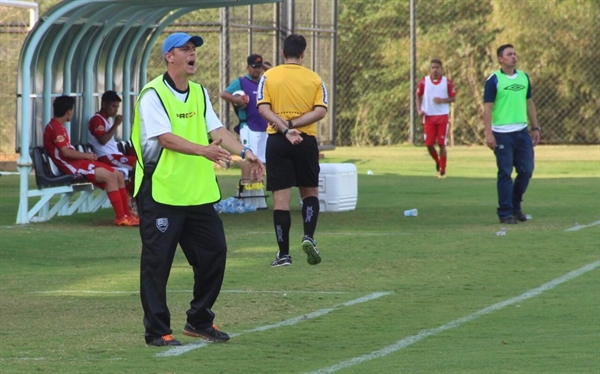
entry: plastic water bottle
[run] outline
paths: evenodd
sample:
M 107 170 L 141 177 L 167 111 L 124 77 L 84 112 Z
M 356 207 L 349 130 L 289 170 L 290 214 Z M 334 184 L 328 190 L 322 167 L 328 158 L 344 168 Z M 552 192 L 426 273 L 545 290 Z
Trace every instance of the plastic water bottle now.
M 240 199 L 236 199 L 233 204 L 234 212 L 239 214 L 240 213 L 244 213 L 245 211 L 245 203 Z
M 233 198 L 228 198 L 223 202 L 224 206 L 224 213 L 235 213 L 235 209 L 233 205 Z
M 414 217 L 418 216 L 418 212 L 417 209 L 412 209 L 404 211 L 404 216 L 409 217 Z
M 496 232 L 496 235 L 499 236 L 505 236 L 506 234 L 506 228 L 501 228 L 500 231 Z

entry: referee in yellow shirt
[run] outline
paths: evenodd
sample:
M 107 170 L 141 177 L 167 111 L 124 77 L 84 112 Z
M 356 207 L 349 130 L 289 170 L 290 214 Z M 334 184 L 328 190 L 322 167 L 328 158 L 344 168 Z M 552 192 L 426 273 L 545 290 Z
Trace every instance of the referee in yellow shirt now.
M 302 249 L 307 255 L 307 262 L 313 266 L 321 262 L 321 255 L 317 248 L 314 238 L 319 211 L 318 189 L 319 165 L 319 155 L 317 139 L 317 122 L 326 116 L 328 107 L 328 97 L 326 87 L 318 74 L 302 66 L 306 44 L 306 39 L 302 35 L 292 34 L 285 39 L 282 53 L 284 63 L 266 71 L 258 84 L 257 103 L 260 114 L 269 122 L 267 133 L 269 134 L 266 148 L 267 190 L 272 191 L 274 196 L 274 205 L 273 220 L 279 251 L 271 267 L 288 266 L 293 262 L 289 250 L 289 235 L 291 224 L 290 208 L 291 188 L 298 187 L 302 203 L 302 211 L 304 230 L 302 241 Z

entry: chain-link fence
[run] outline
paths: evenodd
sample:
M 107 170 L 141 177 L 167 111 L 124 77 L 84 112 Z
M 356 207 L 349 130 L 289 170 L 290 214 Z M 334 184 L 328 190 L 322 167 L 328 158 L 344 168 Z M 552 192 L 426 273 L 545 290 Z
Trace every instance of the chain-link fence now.
M 31 17 L 30 10 L 26 8 L 4 6 L 0 5 L 0 154 L 1 158 L 8 157 L 7 154 L 13 154 L 15 149 L 16 123 L 16 103 L 15 94 L 17 90 L 17 66 L 19 59 L 21 47 L 31 26 Z
M 178 31 L 201 35 L 205 40 L 204 45 L 197 50 L 199 58 L 203 63 L 194 79 L 208 89 L 213 104 L 223 122 L 231 129 L 238 123 L 232 107 L 219 98 L 219 94 L 235 79 L 246 74 L 247 57 L 254 53 L 262 55 L 264 60 L 276 65 L 283 62 L 281 55 L 281 38 L 292 32 L 303 34 L 308 42 L 304 62 L 305 66 L 318 72 L 331 91 L 334 85 L 334 46 L 335 34 L 334 17 L 337 3 L 314 0 L 296 0 L 282 5 L 272 4 L 204 10 L 188 14 L 177 20 L 165 31 L 165 35 Z M 319 123 L 319 140 L 322 145 L 334 144 L 333 124 L 333 114 L 330 114 Z M 160 50 L 161 38 L 153 50 L 148 69 L 149 75 L 153 76 L 164 72 L 165 66 Z
M 584 0 L 414 0 L 416 9 L 411 23 L 411 0 L 391 1 L 340 0 L 338 31 L 338 101 L 336 123 L 338 145 L 380 145 L 411 141 L 411 68 L 417 70 L 413 84 L 427 74 L 430 60 L 437 57 L 443 61 L 446 75 L 452 79 L 457 91 L 457 98 L 451 113 L 451 141 L 455 144 L 483 144 L 483 89 L 486 78 L 499 67 L 495 49 L 506 42 L 514 45 L 519 57 L 517 69 L 522 69 L 530 76 L 539 123 L 542 128 L 542 143 L 597 144 L 600 140 L 600 72 L 596 67 L 600 49 L 600 1 Z M 415 39 L 416 53 L 411 56 L 411 24 L 416 24 Z M 416 118 L 415 141 L 422 143 L 422 127 Z
M 301 33 L 306 37 L 308 45 L 304 62 L 305 66 L 318 72 L 328 87 L 334 87 L 334 47 L 335 34 L 334 17 L 337 13 L 337 2 L 324 2 L 316 0 L 294 0 L 281 3 L 223 8 L 203 9 L 186 14 L 174 21 L 157 41 L 152 50 L 147 70 L 148 80 L 164 72 L 166 68 L 161 52 L 161 46 L 165 36 L 173 32 L 181 31 L 202 36 L 205 44 L 198 49 L 198 68 L 193 80 L 205 86 L 209 92 L 213 106 L 226 126 L 231 129 L 236 125 L 238 121 L 230 105 L 220 99 L 220 94 L 234 79 L 247 73 L 246 68 L 248 54 L 257 53 L 275 65 L 283 62 L 280 53 L 282 40 L 291 32 Z M 13 152 L 15 148 L 15 115 L 16 111 L 15 86 L 5 86 L 2 80 L 0 93 L 2 102 L 8 104 L 2 108 L 3 117 L 10 119 L 7 123 L 2 123 L 2 128 L 11 133 L 3 138 L 2 151 Z M 6 74 L 16 81 L 16 76 L 19 48 L 27 33 L 26 25 L 19 26 L 24 37 L 12 44 L 15 51 L 13 61 L 0 56 L 0 65 Z M 333 111 L 319 123 L 320 142 L 325 145 L 334 143 L 333 122 Z M 49 8 L 59 2 L 55 0 L 43 0 L 39 2 L 41 17 Z M 79 139 L 81 125 L 71 128 L 71 137 L 75 142 Z M 116 81 L 113 89 L 120 93 L 124 83 Z M 12 14 L 17 8 L 1 8 L 4 14 Z M 40 134 L 44 123 L 33 123 Z M 70 94 L 75 95 L 81 94 L 74 89 Z M 4 44 L 3 39 L 0 39 L 0 49 Z M 39 117 L 33 120 L 39 122 Z
M 446 75 L 452 79 L 457 90 L 457 99 L 451 114 L 451 142 L 455 144 L 483 144 L 482 97 L 485 79 L 498 67 L 495 50 L 500 44 L 513 43 L 519 56 L 518 68 L 530 74 L 543 144 L 599 144 L 600 138 L 600 70 L 595 67 L 600 49 L 600 0 L 388 0 L 377 1 L 351 0 L 323 1 L 316 0 L 287 0 L 282 4 L 202 10 L 188 14 L 177 20 L 168 30 L 202 34 L 206 44 L 197 50 L 201 63 L 195 80 L 207 87 L 216 110 L 228 126 L 236 125 L 235 115 L 218 95 L 235 78 L 244 74 L 247 54 L 258 53 L 275 64 L 280 63 L 280 38 L 291 31 L 304 34 L 309 42 L 304 65 L 320 73 L 328 86 L 332 99 L 330 115 L 319 125 L 320 144 L 353 145 L 383 145 L 411 142 L 411 87 L 427 73 L 430 59 L 438 58 L 443 61 Z M 13 153 L 15 144 L 17 64 L 21 46 L 29 28 L 29 12 L 25 9 L 0 6 L 0 152 Z M 161 38 L 156 44 L 148 69 L 149 79 L 166 70 L 160 53 Z M 422 127 L 416 117 L 414 140 L 421 142 Z M 57 0 L 40 0 L 40 15 Z M 415 53 L 411 57 L 411 25 L 416 24 L 414 37 Z M 415 7 L 414 19 L 411 23 L 411 1 Z M 417 72 L 411 86 L 411 71 Z

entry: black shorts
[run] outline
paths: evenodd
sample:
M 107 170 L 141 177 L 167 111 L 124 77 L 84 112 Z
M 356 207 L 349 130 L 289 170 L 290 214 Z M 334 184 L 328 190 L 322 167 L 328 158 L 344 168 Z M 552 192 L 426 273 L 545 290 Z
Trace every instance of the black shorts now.
M 320 169 L 319 162 L 319 152 L 316 137 L 302 134 L 303 140 L 300 144 L 292 145 L 283 134 L 269 134 L 267 141 L 266 151 L 267 191 L 276 191 L 286 189 L 293 187 L 318 187 L 318 181 Z

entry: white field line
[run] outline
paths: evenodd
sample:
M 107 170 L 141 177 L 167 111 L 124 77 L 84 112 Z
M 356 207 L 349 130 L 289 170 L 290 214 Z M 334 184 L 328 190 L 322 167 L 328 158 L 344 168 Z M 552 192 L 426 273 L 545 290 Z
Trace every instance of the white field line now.
M 285 326 L 291 326 L 304 321 L 325 315 L 342 307 L 351 306 L 373 300 L 390 294 L 393 292 L 377 292 L 346 302 L 335 305 L 332 307 L 319 310 L 297 317 L 273 324 L 261 326 L 248 330 L 237 333 L 230 334 L 231 339 L 232 338 L 248 333 L 264 331 Z M 168 357 L 177 356 L 210 344 L 211 343 L 200 339 L 195 342 L 181 346 L 172 348 L 166 351 L 155 354 L 155 357 Z
M 568 229 L 564 230 L 567 231 L 576 231 L 590 227 L 600 224 L 600 220 L 598 221 L 597 221 L 587 225 L 577 225 Z
M 348 294 L 351 292 L 325 291 L 316 291 L 294 290 L 285 291 L 275 290 L 221 290 L 220 293 L 248 293 L 246 294 L 255 293 L 278 294 L 291 294 L 295 293 L 302 294 Z M 52 290 L 48 291 L 32 291 L 33 294 L 98 294 L 107 295 L 116 294 L 114 295 L 123 294 L 139 294 L 139 291 L 106 291 L 84 290 Z M 194 290 L 168 290 L 167 293 L 192 293 Z
M 406 235 L 410 233 L 406 232 L 392 231 L 394 232 L 378 232 L 374 233 L 356 232 L 319 232 L 317 236 L 332 236 L 336 237 L 347 236 L 361 237 L 378 236 L 385 236 Z M 228 234 L 228 237 L 238 235 L 236 236 L 259 235 L 269 235 L 273 234 L 273 231 L 249 231 L 241 233 L 233 234 Z
M 458 319 L 446 324 L 433 329 L 425 330 L 415 335 L 400 340 L 388 346 L 365 355 L 346 360 L 334 365 L 309 373 L 310 374 L 321 374 L 332 373 L 345 368 L 360 364 L 367 361 L 383 357 L 416 343 L 426 338 L 460 326 L 475 319 L 499 310 L 505 307 L 531 298 L 556 287 L 561 284 L 595 269 L 600 265 L 600 260 L 596 262 L 586 265 L 577 270 L 570 272 L 539 287 L 530 290 L 518 296 L 492 305 L 467 316 Z

